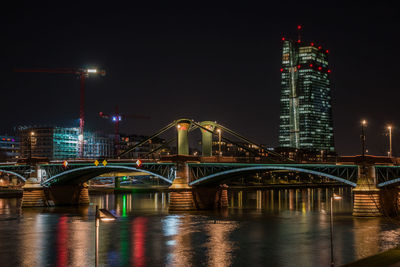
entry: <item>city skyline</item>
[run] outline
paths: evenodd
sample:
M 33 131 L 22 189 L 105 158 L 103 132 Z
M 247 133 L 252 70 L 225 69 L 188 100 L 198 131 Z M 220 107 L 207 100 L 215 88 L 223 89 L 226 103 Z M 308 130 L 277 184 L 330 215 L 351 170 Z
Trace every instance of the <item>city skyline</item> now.
M 396 125 L 400 125 L 396 115 L 395 103 L 399 95 L 395 78 L 396 46 L 397 37 L 394 30 L 398 24 L 393 10 L 381 4 L 367 7 L 349 6 L 345 10 L 339 6 L 327 5 L 306 10 L 302 5 L 287 7 L 285 20 L 281 20 L 282 14 L 262 9 L 177 9 L 140 9 L 130 12 L 115 8 L 104 18 L 106 10 L 98 6 L 84 6 L 79 10 L 65 8 L 25 6 L 3 17 L 6 42 L 2 44 L 1 83 L 3 104 L 0 109 L 4 117 L 0 132 L 5 132 L 16 125 L 50 125 L 71 126 L 78 125 L 79 109 L 79 81 L 72 76 L 46 74 L 12 73 L 13 68 L 34 68 L 97 67 L 106 69 L 107 77 L 87 79 L 86 104 L 87 126 L 89 130 L 104 129 L 111 134 L 113 125 L 98 117 L 98 111 L 111 112 L 117 103 L 123 113 L 143 114 L 152 117 L 149 121 L 126 121 L 121 124 L 121 132 L 150 134 L 172 120 L 181 117 L 189 117 L 198 120 L 215 120 L 258 142 L 273 146 L 278 146 L 281 40 L 282 36 L 296 36 L 296 25 L 302 24 L 304 38 L 320 40 L 330 49 L 334 121 L 336 146 L 339 154 L 360 154 L 360 123 L 362 119 L 368 120 L 367 137 L 367 148 L 372 154 L 383 155 L 387 150 L 386 125 L 390 123 L 394 125 L 393 136 L 394 155 L 398 154 L 399 135 L 396 131 Z M 77 19 L 70 24 L 68 18 L 72 13 Z M 337 14 L 341 14 L 341 21 L 334 20 Z M 87 31 L 78 27 L 83 23 Z M 276 6 L 275 10 L 286 6 Z
M 0 242 L 0 266 L 357 266 L 400 266 L 398 247 L 400 232 L 400 121 L 398 106 L 400 95 L 397 70 L 400 57 L 398 50 L 400 21 L 397 10 L 387 3 L 283 1 L 206 6 L 192 3 L 175 6 L 170 1 L 142 3 L 117 1 L 105 2 L 9 1 L 2 4 L 0 58 Z

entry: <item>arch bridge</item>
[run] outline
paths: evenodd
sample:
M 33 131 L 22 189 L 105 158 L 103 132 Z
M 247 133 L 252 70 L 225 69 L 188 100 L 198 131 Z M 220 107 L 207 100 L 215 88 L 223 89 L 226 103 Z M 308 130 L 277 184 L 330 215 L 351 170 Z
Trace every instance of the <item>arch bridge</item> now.
M 226 188 L 220 185 L 225 181 L 238 176 L 263 172 L 286 171 L 324 177 L 330 180 L 354 187 L 355 215 L 364 216 L 382 214 L 379 206 L 380 198 L 380 188 L 393 188 L 400 184 L 400 166 L 386 166 L 360 161 L 355 165 L 335 163 L 307 164 L 294 162 L 273 151 L 242 136 L 222 125 L 212 121 L 197 122 L 190 119 L 180 119 L 170 123 L 145 140 L 129 148 L 118 155 L 118 159 L 109 159 L 107 164 L 94 165 L 92 160 L 71 160 L 66 167 L 61 162 L 38 163 L 33 166 L 17 164 L 0 164 L 0 172 L 8 173 L 16 176 L 24 181 L 38 173 L 44 174 L 41 179 L 39 186 L 25 188 L 23 202 L 28 206 L 46 205 L 46 198 L 62 204 L 71 204 L 88 203 L 88 192 L 84 185 L 86 181 L 94 177 L 110 172 L 121 171 L 134 171 L 143 172 L 160 179 L 170 185 L 170 210 L 188 210 L 200 207 L 205 207 L 207 200 L 217 200 L 220 206 L 227 206 Z M 130 152 L 171 129 L 175 129 L 177 133 L 175 138 L 169 140 L 148 153 L 149 155 L 176 141 L 177 146 L 177 154 L 161 160 L 144 160 L 142 165 L 138 165 L 134 159 L 123 159 L 130 156 Z M 242 162 L 237 158 L 225 158 L 212 152 L 212 142 L 214 136 L 228 143 L 234 144 L 248 152 L 252 157 L 248 162 Z M 188 135 L 196 129 L 201 131 L 202 137 L 202 156 L 190 156 Z M 230 140 L 231 136 L 238 139 L 240 143 Z

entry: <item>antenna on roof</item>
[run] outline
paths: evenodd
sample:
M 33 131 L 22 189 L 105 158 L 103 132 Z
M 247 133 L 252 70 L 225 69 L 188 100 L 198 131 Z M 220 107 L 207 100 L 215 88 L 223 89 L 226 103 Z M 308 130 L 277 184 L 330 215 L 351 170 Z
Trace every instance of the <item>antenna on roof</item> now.
M 299 44 L 301 41 L 301 34 L 302 26 L 300 25 L 297 26 L 298 34 L 298 40 L 297 40 Z

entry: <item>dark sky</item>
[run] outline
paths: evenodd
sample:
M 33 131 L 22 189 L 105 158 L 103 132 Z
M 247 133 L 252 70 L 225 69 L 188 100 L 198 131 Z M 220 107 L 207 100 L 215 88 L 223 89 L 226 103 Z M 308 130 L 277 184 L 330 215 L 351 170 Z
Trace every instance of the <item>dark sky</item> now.
M 86 129 L 112 131 L 112 123 L 98 117 L 98 111 L 111 113 L 117 103 L 124 114 L 140 114 L 151 116 L 150 120 L 127 120 L 121 126 L 122 132 L 131 133 L 150 134 L 177 118 L 186 117 L 198 120 L 214 120 L 258 142 L 273 146 L 277 145 L 279 119 L 281 36 L 295 37 L 297 24 L 303 25 L 303 40 L 318 42 L 330 51 L 330 61 L 336 148 L 340 154 L 359 154 L 360 121 L 364 118 L 368 120 L 367 138 L 369 151 L 373 154 L 384 154 L 387 150 L 386 124 L 394 124 L 394 150 L 400 154 L 399 67 L 399 17 L 395 7 L 385 4 L 368 5 L 357 3 L 340 6 L 333 1 L 328 4 L 300 1 L 296 5 L 286 1 L 279 5 L 228 7 L 182 7 L 162 6 L 153 1 L 151 7 L 126 6 L 126 3 L 114 1 L 85 3 L 62 2 L 56 1 L 48 5 L 38 5 L 36 0 L 33 5 L 18 2 L 18 6 L 2 6 L 0 19 L 1 25 L 0 79 L 1 97 L 0 111 L 2 115 L 0 132 L 8 132 L 16 125 L 41 125 L 78 126 L 79 108 L 79 80 L 72 75 L 27 73 L 12 73 L 13 68 L 54 68 L 97 67 L 107 70 L 107 76 L 88 78 L 86 89 Z

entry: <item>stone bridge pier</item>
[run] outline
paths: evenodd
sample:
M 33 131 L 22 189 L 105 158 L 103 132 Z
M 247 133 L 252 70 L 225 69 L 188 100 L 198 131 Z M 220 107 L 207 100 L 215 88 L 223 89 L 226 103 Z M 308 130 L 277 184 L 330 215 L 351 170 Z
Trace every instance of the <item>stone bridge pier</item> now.
M 374 217 L 382 215 L 380 191 L 381 190 L 377 188 L 377 184 L 375 170 L 375 166 L 363 163 L 358 166 L 358 175 L 357 184 L 353 191 L 354 200 L 353 205 L 353 216 L 364 217 Z
M 170 187 L 170 192 L 169 211 L 186 211 L 202 209 L 224 208 L 228 208 L 228 200 L 227 187 L 226 185 L 222 185 L 215 187 L 193 187 L 189 186 L 189 168 L 187 162 L 183 161 L 178 161 L 176 165 L 176 176 L 173 183 Z
M 40 207 L 66 205 L 89 205 L 90 202 L 89 197 L 88 185 L 85 183 L 78 185 L 66 185 L 52 186 L 47 188 L 42 186 L 38 183 L 32 182 L 27 182 L 23 189 L 22 207 Z

